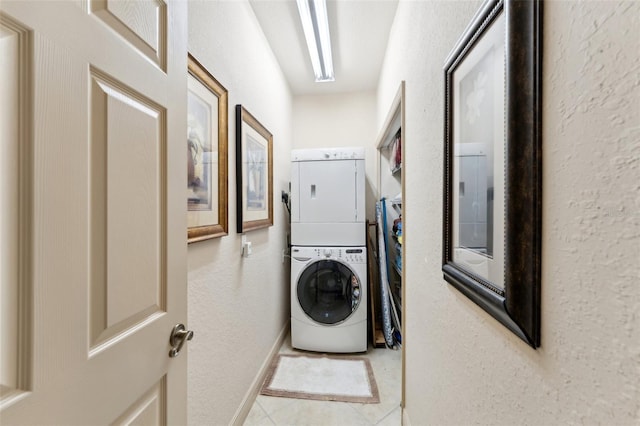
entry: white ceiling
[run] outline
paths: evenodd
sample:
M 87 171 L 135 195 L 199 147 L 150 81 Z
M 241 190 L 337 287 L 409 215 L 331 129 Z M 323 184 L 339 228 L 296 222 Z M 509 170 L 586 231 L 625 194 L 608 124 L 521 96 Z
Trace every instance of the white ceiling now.
M 396 11 L 398 0 L 328 0 L 327 4 L 335 77 L 335 82 L 316 83 L 311 65 L 295 0 L 249 0 L 259 23 L 278 61 L 294 95 L 317 94 L 329 94 L 358 91 L 373 90 L 377 87 L 382 62 L 385 54 L 389 33 Z

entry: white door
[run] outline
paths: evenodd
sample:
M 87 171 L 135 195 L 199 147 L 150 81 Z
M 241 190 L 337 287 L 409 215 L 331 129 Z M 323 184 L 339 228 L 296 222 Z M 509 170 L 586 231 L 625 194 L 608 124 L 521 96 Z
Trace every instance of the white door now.
M 186 424 L 186 352 L 170 359 L 169 335 L 175 324 L 186 322 L 185 159 L 187 49 L 186 2 L 157 0 L 1 1 L 0 6 L 0 143 L 0 219 L 2 338 L 0 424 Z

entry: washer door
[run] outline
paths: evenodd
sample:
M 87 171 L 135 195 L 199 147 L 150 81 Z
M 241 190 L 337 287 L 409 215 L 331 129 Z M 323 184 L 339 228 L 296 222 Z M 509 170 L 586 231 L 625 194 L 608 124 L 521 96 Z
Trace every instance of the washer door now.
M 306 314 L 315 321 L 324 324 L 337 324 L 347 319 L 358 307 L 362 293 L 360 280 L 346 264 L 333 260 L 319 260 L 308 265 L 298 279 L 297 288 L 297 296 L 301 307 Z

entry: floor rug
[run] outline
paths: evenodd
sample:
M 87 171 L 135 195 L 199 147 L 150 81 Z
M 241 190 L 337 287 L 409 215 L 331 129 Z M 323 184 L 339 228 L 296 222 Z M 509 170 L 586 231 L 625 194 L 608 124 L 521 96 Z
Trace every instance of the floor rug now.
M 360 357 L 321 355 L 278 354 L 274 359 L 269 369 L 261 391 L 263 395 L 303 399 L 365 403 L 379 403 L 379 394 L 371 366 L 368 359 Z

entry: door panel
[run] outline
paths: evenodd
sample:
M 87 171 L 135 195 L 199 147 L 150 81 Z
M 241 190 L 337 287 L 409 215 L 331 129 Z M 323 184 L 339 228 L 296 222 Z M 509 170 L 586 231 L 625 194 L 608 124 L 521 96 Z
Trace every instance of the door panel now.
M 0 13 L 0 56 L 3 64 L 0 69 L 0 344 L 0 400 L 19 394 L 29 387 L 30 374 L 22 365 L 21 359 L 29 359 L 31 335 L 28 322 L 34 306 L 30 300 L 29 265 L 24 254 L 30 251 L 29 239 L 30 219 L 26 197 L 31 192 L 29 187 L 30 143 L 30 121 L 24 100 L 33 88 L 26 77 L 30 74 L 30 64 L 26 56 L 30 43 L 30 34 L 28 28 Z
M 165 252 L 164 196 L 165 186 L 162 172 L 165 168 L 165 110 L 115 81 L 108 82 L 96 71 L 92 70 L 91 111 L 92 131 L 90 145 L 91 156 L 92 210 L 107 215 L 92 215 L 91 223 L 92 269 L 96 271 L 93 277 L 92 308 L 98 312 L 91 317 L 101 322 L 106 321 L 103 327 L 110 328 L 125 321 L 129 325 L 140 320 L 140 312 L 146 311 L 150 314 L 164 309 L 165 278 L 163 257 Z M 92 330 L 102 328 L 94 326 Z
M 18 146 L 33 147 L 31 154 L 20 157 L 19 182 L 11 183 L 25 198 L 21 231 L 32 244 L 19 252 L 18 265 L 28 265 L 26 279 L 2 278 L 3 300 L 5 288 L 16 288 L 24 303 L 18 305 L 27 315 L 16 314 L 18 331 L 32 336 L 20 347 L 17 365 L 10 365 L 20 390 L 1 397 L 2 424 L 106 424 L 117 423 L 186 424 L 186 354 L 169 359 L 169 334 L 175 324 L 186 321 L 186 263 L 184 179 L 185 175 L 184 136 L 186 132 L 186 2 L 96 2 L 46 1 L 1 1 L 0 8 L 4 21 L 14 22 L 26 32 L 26 48 L 9 63 L 1 62 L 2 72 L 24 65 L 32 68 L 32 78 L 26 78 L 20 113 L 8 116 L 17 127 L 32 122 L 19 137 Z M 155 60 L 135 40 L 142 40 L 161 57 L 166 52 L 166 67 Z M 102 16 L 94 14 L 98 9 L 118 17 L 118 31 Z M 2 358 L 13 349 L 2 344 Z M 3 132 L 2 146 L 8 143 Z
M 166 414 L 163 409 L 166 403 L 166 381 L 164 377 L 130 407 L 116 421 L 111 424 L 116 425 L 157 425 L 165 423 L 164 418 Z
M 162 69 L 166 71 L 166 43 L 165 39 L 166 29 L 166 19 L 167 9 L 165 3 L 159 0 L 121 0 L 117 1 L 99 0 L 92 0 L 89 5 L 91 12 L 98 17 Z

